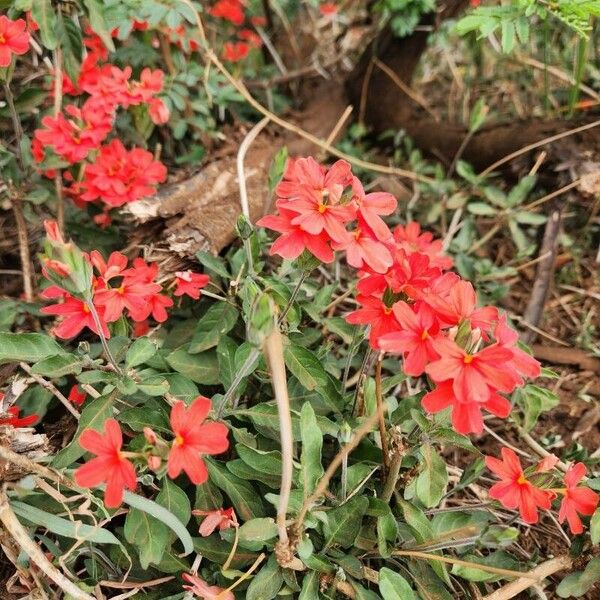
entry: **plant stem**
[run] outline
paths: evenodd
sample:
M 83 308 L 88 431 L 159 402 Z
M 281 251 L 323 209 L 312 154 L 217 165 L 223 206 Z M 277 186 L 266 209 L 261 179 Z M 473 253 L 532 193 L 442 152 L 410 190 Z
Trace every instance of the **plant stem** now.
M 389 503 L 397 485 L 403 456 L 400 452 L 395 452 L 389 466 L 389 470 L 382 493 L 381 498 L 384 502 Z
M 273 330 L 266 338 L 264 344 L 264 351 L 271 376 L 272 385 L 278 409 L 281 442 L 282 462 L 281 484 L 277 514 L 277 525 L 279 533 L 279 543 L 283 546 L 289 545 L 286 523 L 287 510 L 291 493 L 293 473 L 293 441 L 292 424 L 283 351 L 283 340 L 278 327 L 274 326 Z
M 383 402 L 382 387 L 382 362 L 384 353 L 382 351 L 379 355 L 376 365 L 376 373 L 375 382 L 376 394 L 377 412 L 379 429 L 383 459 L 382 466 L 382 480 L 386 481 L 389 468 L 389 461 L 387 437 L 385 422 L 385 414 Z
M 303 271 L 292 293 L 277 322 L 278 327 L 282 324 L 286 316 L 297 297 L 302 285 L 307 277 L 308 273 L 307 271 Z
M 19 244 L 19 250 L 22 269 L 23 288 L 26 301 L 33 302 L 33 291 L 31 261 L 27 225 L 23 213 L 22 201 L 14 191 L 10 195 L 13 212 L 15 219 Z
M 117 374 L 122 375 L 122 371 L 117 362 L 113 356 L 103 332 L 102 324 L 94 304 L 92 298 L 87 298 L 85 301 L 92 316 L 107 360 L 113 367 Z
M 11 117 L 16 138 L 16 152 L 17 160 L 22 171 L 25 170 L 21 148 L 21 144 L 24 134 L 14 102 L 14 97 L 8 83 L 4 83 L 3 87 L 5 94 Z
M 223 400 L 217 412 L 217 418 L 221 418 L 224 409 L 231 400 L 243 378 L 248 375 L 248 371 L 254 362 L 258 359 L 260 352 L 257 348 L 252 348 L 252 349 L 246 360 L 242 366 L 238 371 L 235 378 L 229 387 L 223 398 Z
M 578 45 L 574 76 L 574 83 L 570 90 L 569 103 L 569 108 L 568 117 L 572 116 L 579 97 L 580 88 L 587 61 L 586 59 L 588 44 L 587 37 L 581 37 L 579 40 Z

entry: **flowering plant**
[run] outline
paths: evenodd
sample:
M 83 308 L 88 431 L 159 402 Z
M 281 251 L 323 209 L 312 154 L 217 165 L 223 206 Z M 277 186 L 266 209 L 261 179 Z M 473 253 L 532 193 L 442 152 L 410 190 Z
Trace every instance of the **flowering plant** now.
M 600 528 L 595 457 L 532 437 L 538 418 L 558 401 L 548 385 L 554 377 L 520 340 L 511 314 L 494 305 L 440 238 L 420 220 L 404 219 L 397 197 L 379 189 L 347 160 L 324 161 L 308 155 L 275 160 L 271 170 L 273 209 L 255 222 L 240 216 L 237 241 L 219 256 L 199 251 L 195 261 L 178 261 L 173 273 L 146 247 L 123 243 L 127 205 L 156 195 L 188 126 L 200 129 L 180 77 L 188 81 L 206 42 L 194 27 L 198 2 L 133 0 L 60 2 L 17 0 L 0 20 L 0 66 L 15 126 L 8 162 L 7 194 L 19 224 L 24 218 L 21 199 L 34 187 L 42 191 L 38 212 L 45 234 L 32 283 L 12 320 L 0 322 L 0 444 L 2 545 L 22 587 L 68 598 L 139 598 L 150 600 L 348 597 L 371 600 L 502 597 L 523 581 L 541 583 L 531 533 L 539 531 L 561 549 L 559 567 L 570 567 L 578 555 L 592 560 L 558 591 L 581 590 L 593 579 Z M 218 0 L 205 3 L 204 13 L 219 44 L 213 60 L 239 70 L 261 60 L 267 22 L 253 1 Z M 11 93 L 15 68 L 32 53 L 51 64 L 47 84 L 24 130 Z M 340 6 L 330 2 L 311 4 L 312 16 L 334 28 Z M 422 1 L 412 8 L 420 14 L 432 6 Z M 205 66 L 207 89 L 216 76 Z M 460 175 L 477 179 L 462 162 Z

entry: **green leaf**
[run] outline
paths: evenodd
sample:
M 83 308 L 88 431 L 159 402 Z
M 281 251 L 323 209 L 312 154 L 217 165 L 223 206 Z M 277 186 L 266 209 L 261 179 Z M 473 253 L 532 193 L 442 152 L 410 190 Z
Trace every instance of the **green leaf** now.
M 263 505 L 260 500 L 260 496 L 251 484 L 237 477 L 228 471 L 225 466 L 207 457 L 206 462 L 211 482 L 223 491 L 229 498 L 235 509 L 237 515 L 244 521 L 259 517 L 263 517 L 265 513 Z
M 183 545 L 184 555 L 190 554 L 194 548 L 192 539 L 187 530 L 180 520 L 169 511 L 155 502 L 126 490 L 124 492 L 124 502 L 130 506 L 146 513 L 163 523 L 175 533 Z
M 150 563 L 156 564 L 160 562 L 169 542 L 168 529 L 163 523 L 155 519 L 149 513 L 133 508 L 128 512 L 125 520 L 124 533 L 126 540 L 138 549 L 140 563 L 143 569 L 147 569 Z
M 272 518 L 256 518 L 248 521 L 239 528 L 239 536 L 240 542 L 246 541 L 249 542 L 265 542 L 276 537 L 278 532 L 277 526 L 275 522 Z
M 246 592 L 245 600 L 271 600 L 276 597 L 283 584 L 283 573 L 277 562 L 275 554 L 271 554 L 267 562 L 252 580 Z
M 321 362 L 313 352 L 299 345 L 290 342 L 284 349 L 284 359 L 287 367 L 294 376 L 299 380 L 303 387 L 310 391 L 316 390 L 327 403 L 332 411 L 339 413 L 342 405 L 342 400 L 341 395 L 325 370 Z
M 167 363 L 176 371 L 187 377 L 193 381 L 205 385 L 215 385 L 219 383 L 219 373 L 217 356 L 215 351 L 211 350 L 197 354 L 190 354 L 185 347 L 181 347 L 166 356 Z
M 397 573 L 385 567 L 382 567 L 379 572 L 379 590 L 384 600 L 416 600 L 416 597 L 411 587 L 404 577 Z
M 93 526 L 85 524 L 80 521 L 74 521 L 60 517 L 19 501 L 11 501 L 10 504 L 15 514 L 33 524 L 42 526 L 46 529 L 60 536 L 72 538 L 84 542 L 92 542 L 98 544 L 108 544 L 121 545 L 121 542 L 109 531 L 98 526 Z
M 196 257 L 203 266 L 228 280 L 231 276 L 226 267 L 224 262 L 222 258 L 216 257 L 209 253 L 204 251 L 199 251 L 196 253 Z
M 90 24 L 95 33 L 101 38 L 104 44 L 109 51 L 114 52 L 115 50 L 110 31 L 105 19 L 103 4 L 97 0 L 83 0 L 84 3 L 87 9 Z
M 513 215 L 513 217 L 518 223 L 526 225 L 531 225 L 535 226 L 545 224 L 547 220 L 547 216 L 542 214 L 521 210 L 523 211 L 516 211 Z
M 511 555 L 503 551 L 496 551 L 484 557 L 473 555 L 467 555 L 462 558 L 468 562 L 483 564 L 483 565 L 515 570 L 519 570 L 520 563 L 515 560 Z M 496 581 L 504 577 L 477 568 L 474 566 L 464 566 L 454 564 L 451 570 L 452 574 L 457 575 L 467 580 L 476 582 L 491 581 Z
M 321 455 L 323 443 L 323 435 L 319 428 L 315 414 L 310 402 L 305 402 L 302 407 L 300 418 L 300 428 L 302 445 L 301 464 L 301 468 L 303 487 L 303 492 L 305 498 L 312 494 L 318 482 L 323 475 L 324 471 L 321 461 Z
M 424 513 L 415 505 L 404 500 L 400 500 L 399 502 L 406 522 L 410 527 L 417 542 L 422 543 L 426 540 L 433 538 L 433 532 L 431 524 Z
M 54 339 L 47 335 L 39 333 L 20 333 L 0 332 L 0 364 L 7 362 L 22 362 L 35 363 L 54 356 L 65 354 L 64 350 L 59 345 Z
M 362 519 L 366 511 L 369 504 L 369 499 L 365 496 L 355 496 L 344 504 L 327 512 L 327 520 L 323 527 L 326 548 L 337 545 L 347 548 L 352 546 L 360 530 Z
M 421 447 L 421 455 L 423 459 L 422 469 L 417 478 L 415 490 L 418 498 L 427 508 L 437 506 L 444 494 L 448 480 L 446 465 L 443 459 L 441 458 L 430 444 L 425 443 Z
M 137 389 L 150 396 L 164 396 L 169 390 L 169 382 L 161 375 L 154 375 L 143 378 L 141 382 L 136 384 Z
M 515 187 L 512 188 L 508 196 L 507 202 L 510 207 L 515 207 L 523 202 L 528 196 L 533 189 L 537 181 L 537 177 L 534 175 L 530 175 L 522 178 Z
M 281 452 L 276 450 L 271 451 L 267 451 L 251 448 L 240 443 L 236 445 L 236 450 L 240 458 L 248 465 L 254 469 L 265 474 L 278 477 L 282 469 L 282 465 Z
M 223 386 L 227 390 L 231 385 L 237 373 L 235 359 L 235 355 L 238 348 L 238 343 L 229 337 L 223 336 L 219 341 L 216 349 L 219 369 L 219 376 L 220 382 Z M 238 395 L 243 391 L 244 382 L 242 382 L 238 388 Z
M 160 433 L 171 433 L 171 429 L 169 423 L 167 415 L 162 408 L 151 403 L 156 401 L 150 400 L 147 405 L 134 407 L 123 411 L 119 414 L 119 421 L 129 427 L 134 431 L 141 432 L 147 426 Z
M 494 216 L 497 214 L 497 210 L 488 204 L 481 202 L 470 202 L 467 206 L 467 210 L 471 213 L 480 216 Z
M 302 588 L 297 600 L 318 600 L 321 596 L 319 592 L 320 588 L 320 574 L 315 571 L 311 571 L 305 575 L 302 581 Z
M 188 350 L 189 354 L 196 354 L 212 348 L 217 345 L 221 337 L 227 333 L 234 327 L 239 315 L 237 309 L 227 302 L 219 302 L 210 306 L 205 315 L 199 320 L 193 337 Z
M 515 394 L 515 401 L 522 408 L 524 415 L 524 419 L 523 426 L 526 431 L 530 431 L 535 425 L 543 412 L 550 410 L 558 405 L 559 399 L 551 390 L 530 384 L 528 384 L 523 387 L 518 389 Z
M 87 402 L 83 409 L 74 438 L 67 446 L 57 453 L 51 463 L 53 467 L 58 469 L 67 468 L 85 454 L 85 450 L 79 445 L 78 441 L 81 434 L 85 429 L 90 428 L 97 431 L 102 431 L 106 420 L 112 416 L 115 399 L 115 394 L 108 394 Z
M 557 588 L 556 593 L 560 598 L 578 597 L 582 596 L 588 592 L 600 578 L 600 557 L 592 559 L 587 565 L 584 571 L 575 572 L 568 575 L 563 579 Z
M 125 362 L 127 368 L 135 367 L 144 363 L 153 357 L 157 351 L 157 346 L 147 336 L 136 339 L 127 351 L 126 355 Z
M 42 44 L 48 49 L 52 50 L 56 48 L 58 41 L 56 35 L 57 26 L 56 23 L 56 16 L 50 0 L 35 0 L 32 4 L 31 9 L 32 17 L 39 26 Z
M 58 378 L 70 374 L 77 374 L 81 373 L 83 361 L 75 354 L 60 354 L 40 361 L 33 365 L 32 370 L 33 373 L 51 378 Z
M 515 24 L 511 21 L 504 20 L 501 24 L 501 28 L 502 32 L 501 41 L 502 49 L 505 54 L 509 54 L 514 48 L 516 39 L 515 34 Z
M 157 503 L 165 508 L 179 519 L 183 525 L 187 525 L 191 517 L 191 507 L 190 502 L 185 492 L 166 477 L 163 481 L 163 486 L 156 498 Z

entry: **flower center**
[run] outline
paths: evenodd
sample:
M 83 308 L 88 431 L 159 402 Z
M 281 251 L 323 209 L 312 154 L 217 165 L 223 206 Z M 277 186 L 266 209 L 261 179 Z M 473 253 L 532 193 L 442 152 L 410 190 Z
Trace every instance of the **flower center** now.
M 0 35 L 0 44 L 4 44 L 6 42 L 5 38 L 1 33 Z
M 384 314 L 386 315 L 390 315 L 392 312 L 392 308 L 390 307 L 384 307 Z
M 184 439 L 181 435 L 178 434 L 175 439 L 173 443 L 177 446 L 181 446 L 183 445 L 185 440 Z
M 472 363 L 473 359 L 474 359 L 473 355 L 467 354 L 466 353 L 463 360 L 464 364 L 468 364 Z
M 323 204 L 324 203 L 319 203 L 318 207 L 318 211 L 320 214 L 324 214 L 325 213 L 327 209 L 327 205 Z
M 90 313 L 90 310 L 87 304 L 85 302 L 82 307 L 83 312 L 87 314 L 88 313 Z
M 125 292 L 124 286 L 120 286 L 117 290 L 118 294 L 123 295 Z
M 522 485 L 526 484 L 528 482 L 524 474 L 522 472 L 521 474 L 517 480 L 517 484 Z
M 422 332 L 421 336 L 421 340 L 424 341 L 429 337 L 428 331 L 426 329 Z

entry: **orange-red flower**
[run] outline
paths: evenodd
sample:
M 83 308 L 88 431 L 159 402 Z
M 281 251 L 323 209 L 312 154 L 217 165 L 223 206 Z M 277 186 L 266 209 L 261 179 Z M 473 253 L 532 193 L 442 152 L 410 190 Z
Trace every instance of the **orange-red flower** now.
M 564 482 L 566 487 L 559 511 L 559 523 L 567 520 L 572 534 L 579 534 L 583 532 L 583 526 L 579 514 L 586 516 L 593 515 L 600 499 L 599 495 L 586 486 L 577 486 L 586 473 L 586 466 L 582 463 L 578 463 L 569 467 L 564 477 Z
M 19 418 L 20 408 L 16 406 L 11 406 L 4 412 L 11 416 L 0 419 L 0 426 L 11 426 L 16 428 L 23 427 L 27 427 L 35 423 L 39 419 L 39 415 L 33 414 Z M 0 403 L 5 395 L 0 391 Z
M 204 537 L 211 535 L 217 528 L 221 531 L 229 528 L 238 526 L 237 518 L 233 509 L 233 508 L 224 509 L 220 508 L 212 511 L 194 510 L 192 514 L 204 517 L 199 529 L 200 535 Z
M 91 429 L 84 430 L 79 439 L 79 444 L 86 450 L 98 456 L 75 470 L 75 479 L 77 484 L 83 487 L 94 487 L 102 483 L 106 482 L 105 503 L 108 508 L 116 508 L 122 503 L 124 488 L 132 490 L 136 488 L 136 474 L 132 463 L 123 455 L 122 450 L 123 439 L 119 423 L 113 418 L 106 420 L 103 434 Z
M 211 408 L 211 400 L 202 396 L 198 396 L 187 409 L 183 401 L 178 401 L 172 408 L 170 418 L 171 427 L 175 437 L 168 458 L 168 467 L 167 472 L 170 478 L 175 478 L 183 471 L 187 474 L 192 483 L 199 485 L 205 482 L 209 476 L 202 456 L 219 454 L 227 450 L 229 443 L 227 438 L 228 430 L 224 424 L 215 422 L 203 423 Z
M 78 385 L 73 385 L 69 393 L 68 398 L 69 400 L 78 406 L 81 406 L 87 397 L 87 393 L 80 391 L 80 390 Z
M 186 295 L 197 300 L 201 294 L 200 289 L 204 287 L 209 283 L 210 279 L 208 275 L 196 273 L 189 271 L 175 272 L 174 286 L 175 285 L 174 296 L 181 296 Z
M 546 510 L 550 508 L 551 502 L 555 495 L 552 491 L 539 488 L 532 484 L 525 476 L 519 459 L 513 450 L 503 447 L 501 451 L 502 460 L 488 456 L 485 457 L 486 467 L 502 480 L 491 487 L 489 493 L 491 497 L 500 501 L 503 506 L 512 510 L 518 509 L 523 520 L 530 525 L 538 521 L 538 509 Z
M 217 586 L 211 586 L 205 581 L 199 577 L 188 573 L 183 573 L 182 578 L 191 585 L 184 585 L 182 588 L 192 593 L 202 600 L 236 600 L 233 592 L 224 590 L 224 589 Z
M 0 15 L 0 67 L 8 67 L 12 59 L 12 54 L 19 55 L 25 54 L 29 48 L 30 35 L 26 30 L 26 23 L 24 19 L 10 20 L 6 15 Z

